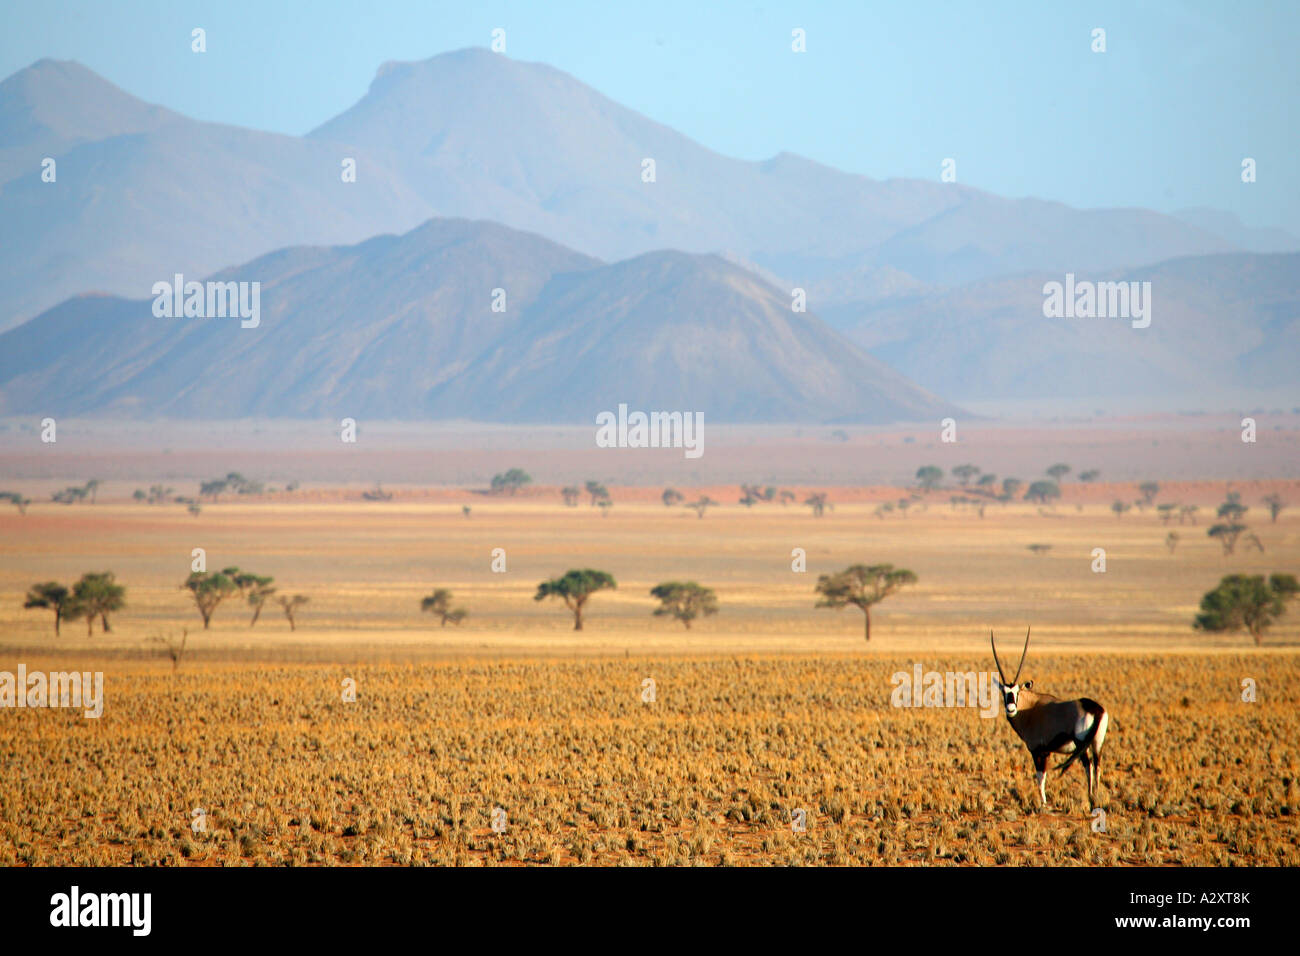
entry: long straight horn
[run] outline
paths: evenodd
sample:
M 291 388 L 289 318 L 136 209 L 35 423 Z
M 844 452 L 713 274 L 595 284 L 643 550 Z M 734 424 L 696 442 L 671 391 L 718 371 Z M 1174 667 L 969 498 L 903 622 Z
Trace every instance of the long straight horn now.
M 994 641 L 993 632 L 991 628 L 990 633 L 990 642 L 996 666 L 1003 685 L 1006 685 L 1005 675 L 1001 666 Z
M 1025 640 L 1024 649 L 1022 652 L 1022 656 L 1018 665 L 1015 678 L 1013 679 L 1012 684 L 1018 684 L 1021 671 L 1027 652 L 1029 641 L 1029 630 L 1027 627 L 1027 632 Z

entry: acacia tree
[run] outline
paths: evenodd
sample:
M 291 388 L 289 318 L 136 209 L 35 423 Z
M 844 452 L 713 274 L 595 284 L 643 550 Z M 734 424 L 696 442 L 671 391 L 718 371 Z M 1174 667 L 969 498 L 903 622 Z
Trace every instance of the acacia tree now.
M 214 503 L 219 500 L 219 496 L 227 489 L 227 483 L 226 479 L 215 479 L 213 480 L 200 482 L 199 497 L 211 497 Z
M 248 604 L 254 608 L 254 612 L 250 622 L 250 628 L 256 624 L 265 603 L 278 590 L 270 584 L 274 577 L 257 577 L 247 594 Z
M 278 596 L 277 600 L 284 612 L 290 624 L 292 632 L 296 629 L 295 613 L 303 605 L 309 602 L 309 598 L 296 594 L 292 596 L 282 595 Z
M 671 507 L 684 501 L 684 497 L 680 492 L 673 488 L 666 488 L 661 495 L 662 502 L 667 507 Z
M 916 583 L 917 577 L 911 570 L 895 569 L 892 564 L 867 565 L 856 564 L 834 575 L 821 574 L 814 591 L 822 596 L 815 607 L 838 609 L 851 605 L 858 607 L 864 614 L 865 639 L 869 642 L 871 626 L 870 608 L 905 585 Z
M 1293 574 L 1272 574 L 1266 583 L 1263 575 L 1226 575 L 1214 590 L 1206 593 L 1201 602 L 1201 613 L 1196 616 L 1193 625 L 1195 629 L 1211 632 L 1233 631 L 1245 628 L 1257 644 L 1261 644 L 1265 630 L 1285 612 L 1286 601 L 1300 593 L 1300 585 Z
M 445 627 L 448 621 L 458 625 L 468 616 L 468 610 L 462 607 L 452 609 L 451 604 L 453 595 L 449 589 L 441 588 L 434 590 L 431 594 L 423 598 L 421 602 L 421 610 L 433 614 L 441 619 L 441 626 Z
M 54 581 L 38 583 L 27 590 L 24 608 L 29 609 L 39 608 L 53 610 L 55 618 L 56 637 L 60 634 L 60 625 L 68 609 L 71 593 L 68 588 Z
M 1116 499 L 1111 506 L 1111 510 L 1115 513 L 1117 518 L 1122 518 L 1123 514 L 1131 509 L 1131 506 L 1124 502 L 1118 499 Z
M 1071 471 L 1071 467 L 1067 464 L 1063 463 L 1055 463 L 1044 471 L 1058 484 Z
M 1207 535 L 1219 540 L 1223 548 L 1224 556 L 1230 556 L 1234 554 L 1236 545 L 1241 535 L 1247 531 L 1247 526 L 1236 522 L 1229 523 L 1217 523 L 1207 530 Z
M 260 590 L 269 587 L 274 578 L 267 576 L 261 576 L 242 570 L 235 566 L 223 569 L 221 573 L 229 579 L 238 591 L 241 599 L 247 599 L 249 604 L 256 609 L 249 627 L 255 623 L 260 613 L 260 603 L 265 601 L 275 589 L 270 587 L 270 592 L 264 595 L 259 595 Z
M 1218 518 L 1225 519 L 1230 523 L 1237 523 L 1250 508 L 1240 503 L 1239 495 L 1235 493 L 1230 493 L 1226 501 L 1219 506 L 1216 513 Z
M 107 613 L 119 611 L 125 606 L 125 587 L 116 583 L 114 573 L 110 571 L 105 572 L 87 573 L 73 586 L 72 603 L 76 611 L 75 615 L 70 612 L 69 616 L 86 616 L 88 626 L 88 635 L 92 632 L 94 617 L 100 618 L 103 631 L 107 633 L 111 631 Z
M 805 500 L 804 504 L 811 507 L 814 517 L 821 517 L 828 506 L 828 495 L 824 492 L 811 493 Z
M 689 503 L 685 507 L 697 510 L 697 517 L 702 519 L 707 508 L 716 506 L 718 503 L 706 495 L 693 502 Z
M 576 507 L 582 491 L 577 486 L 567 486 L 561 489 L 561 494 L 565 505 L 569 507 Z
M 1014 498 L 1022 486 L 1022 482 L 1018 479 L 1013 477 L 1003 478 L 1002 485 L 1003 497 L 1006 501 Z
M 193 599 L 202 617 L 204 629 L 209 629 L 211 618 L 216 608 L 224 599 L 240 591 L 234 581 L 223 572 L 192 572 L 181 587 L 190 591 Z
M 535 598 L 538 602 L 550 597 L 561 598 L 574 615 L 574 630 L 583 630 L 583 608 L 593 593 L 606 589 L 615 589 L 617 585 L 613 577 L 606 572 L 590 569 L 571 569 L 562 577 L 540 582 Z
M 709 616 L 718 613 L 717 599 L 713 589 L 701 586 L 692 580 L 687 582 L 668 582 L 662 583 L 651 589 L 650 594 L 661 602 L 661 606 L 653 610 L 653 616 L 671 616 L 683 623 L 686 629 L 690 629 L 692 620 L 702 615 Z
M 9 501 L 16 507 L 21 515 L 25 515 L 27 507 L 31 504 L 31 500 L 18 492 L 6 491 L 0 493 L 0 501 Z
M 590 505 L 593 507 L 597 506 L 598 502 L 602 500 L 610 500 L 610 495 L 606 487 L 600 482 L 593 480 L 588 480 L 585 484 L 585 488 L 591 499 Z
M 1100 470 L 1096 469 L 1091 469 L 1079 473 L 1078 477 L 1081 482 L 1090 483 L 1097 480 L 1100 475 Z
M 943 478 L 944 473 L 942 469 L 937 466 L 931 465 L 927 465 L 918 469 L 915 477 L 922 488 L 927 491 L 933 490 L 938 487 Z
M 507 491 L 514 496 L 520 487 L 531 482 L 531 476 L 521 468 L 512 468 L 504 473 L 493 476 L 491 483 L 491 490 L 495 495 Z
M 1153 503 L 1154 499 L 1160 490 L 1160 486 L 1158 482 L 1150 480 L 1141 483 L 1138 487 L 1139 492 L 1141 493 L 1145 504 L 1149 505 Z
M 1288 504 L 1275 492 L 1263 498 L 1262 503 L 1268 506 L 1272 522 L 1276 523 L 1278 517 L 1281 512 Z
M 967 486 L 971 479 L 980 473 L 981 469 L 973 464 L 965 464 L 956 466 L 952 469 L 952 473 L 959 481 L 963 487 Z
M 1046 505 L 1053 499 L 1059 498 L 1061 494 L 1059 487 L 1055 481 L 1040 480 L 1032 483 L 1026 492 L 1024 498 L 1028 501 L 1035 501 Z

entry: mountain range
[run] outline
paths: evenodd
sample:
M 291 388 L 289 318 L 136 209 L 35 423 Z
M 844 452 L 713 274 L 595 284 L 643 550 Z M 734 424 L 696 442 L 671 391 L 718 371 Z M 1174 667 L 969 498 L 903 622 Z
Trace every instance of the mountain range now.
M 436 219 L 400 237 L 384 235 L 353 246 L 287 248 L 214 276 L 213 281 L 260 282 L 261 317 L 255 328 L 243 328 L 238 318 L 156 317 L 151 300 L 81 295 L 0 336 L 0 414 L 128 415 L 207 419 L 278 417 L 486 420 L 512 422 L 594 422 L 596 415 L 626 402 L 631 409 L 702 412 L 710 422 L 804 421 L 881 422 L 940 418 L 958 409 L 917 387 L 808 313 L 793 312 L 789 298 L 756 276 L 717 256 L 658 251 L 608 265 L 537 236 L 486 222 Z
M 385 63 L 359 102 L 302 138 L 196 121 L 139 101 L 79 64 L 44 59 L 0 83 L 0 214 L 8 226 L 0 238 L 0 330 L 76 294 L 98 290 L 132 297 L 173 272 L 203 275 L 289 245 L 353 243 L 380 233 L 401 233 L 434 216 L 484 219 L 540 234 L 586 254 L 613 261 L 660 249 L 720 253 L 801 286 L 888 269 L 927 284 L 951 285 L 1018 272 L 1110 269 L 1241 248 L 1250 231 L 1238 229 L 1230 240 L 1212 229 L 1231 226 L 1203 213 L 1182 218 L 1136 209 L 1081 210 L 1033 199 L 1005 199 L 961 184 L 911 179 L 878 180 L 847 174 L 785 152 L 763 163 L 727 158 L 611 100 L 558 69 L 471 48 L 416 63 Z M 41 161 L 56 159 L 56 182 L 41 181 Z M 356 160 L 356 182 L 343 182 L 341 163 Z M 1267 252 L 1287 241 L 1284 234 L 1262 237 Z M 643 160 L 655 161 L 655 182 L 643 182 Z
M 1283 231 L 1252 229 L 1216 210 L 1079 209 L 1035 199 L 1006 199 L 959 183 L 850 175 L 786 152 L 760 163 L 725 157 L 609 99 L 558 69 L 472 48 L 413 63 L 387 63 L 355 105 L 301 138 L 203 122 L 140 101 L 73 61 L 42 60 L 0 82 L 0 333 L 0 411 L 216 416 L 337 414 L 516 421 L 582 420 L 618 401 L 703 410 L 715 420 L 883 421 L 932 416 L 957 402 L 1050 395 L 1145 395 L 1173 387 L 1289 385 L 1297 351 L 1296 238 Z M 178 273 L 263 283 L 264 325 L 230 335 L 222 320 L 158 319 L 149 311 L 150 288 Z M 1156 318 L 1142 336 L 1119 321 L 1045 320 L 1042 284 L 1067 274 L 1154 282 Z M 484 311 L 493 288 L 507 290 L 507 312 Z M 791 310 L 795 288 L 806 291 L 809 312 Z M 41 178 L 44 159 L 54 160 L 54 182 Z M 355 183 L 341 174 L 346 161 L 355 161 Z

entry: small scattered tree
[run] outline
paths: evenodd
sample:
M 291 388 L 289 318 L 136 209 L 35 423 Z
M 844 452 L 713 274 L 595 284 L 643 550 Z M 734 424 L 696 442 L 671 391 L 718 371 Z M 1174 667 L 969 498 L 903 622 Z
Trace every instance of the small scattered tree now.
M 202 617 L 204 629 L 209 629 L 211 617 L 221 602 L 232 595 L 238 593 L 239 589 L 233 580 L 222 572 L 192 572 L 181 587 L 189 591 Z
M 164 652 L 172 661 L 174 674 L 177 670 L 185 650 L 189 630 L 183 629 L 182 636 L 179 642 L 175 641 L 170 635 L 156 635 L 149 638 L 149 642 L 164 644 Z
M 1179 523 L 1183 524 L 1190 521 L 1191 525 L 1197 525 L 1196 514 L 1199 510 L 1199 506 L 1195 505 L 1185 505 L 1180 507 L 1179 512 Z
M 1193 625 L 1195 629 L 1211 632 L 1235 631 L 1245 628 L 1257 644 L 1261 644 L 1266 629 L 1285 612 L 1286 601 L 1296 596 L 1300 589 L 1295 576 L 1290 574 L 1272 574 L 1266 582 L 1263 576 L 1234 574 L 1223 577 L 1217 588 L 1205 594 L 1201 602 L 1201 613 L 1196 616 Z
M 1143 500 L 1146 505 L 1151 505 L 1160 490 L 1160 484 L 1155 481 L 1150 480 L 1142 482 L 1139 486 L 1139 492 L 1143 495 Z
M 952 469 L 952 473 L 959 481 L 964 488 L 970 481 L 970 480 L 980 473 L 981 469 L 973 464 L 964 464 L 956 466 Z
M 590 480 L 585 483 L 585 488 L 591 499 L 590 505 L 595 508 L 601 500 L 606 500 L 610 499 L 610 494 L 608 490 L 601 482 Z
M 1025 494 L 1025 500 L 1042 504 L 1046 504 L 1062 496 L 1059 487 L 1055 481 L 1038 480 L 1032 483 Z
M 814 591 L 822 596 L 815 607 L 838 609 L 851 605 L 858 607 L 864 614 L 865 639 L 869 642 L 871 628 L 870 611 L 871 607 L 902 587 L 917 582 L 917 576 L 909 570 L 894 568 L 892 564 L 867 565 L 856 564 L 836 574 L 820 576 Z
M 797 501 L 797 496 L 791 491 L 782 488 L 779 493 L 779 500 L 783 506 L 787 506 L 792 502 Z
M 493 494 L 500 494 L 504 492 L 515 495 L 520 488 L 532 481 L 531 476 L 521 468 L 512 468 L 504 473 L 495 475 L 490 483 Z
M 1115 513 L 1117 518 L 1122 518 L 1123 514 L 1132 509 L 1131 506 L 1124 502 L 1118 499 L 1116 499 L 1111 506 L 1111 510 Z
M 820 518 L 828 506 L 828 495 L 824 492 L 810 493 L 803 503 L 810 507 L 814 516 Z
M 583 609 L 593 593 L 606 589 L 615 589 L 617 585 L 614 578 L 606 572 L 590 569 L 571 569 L 562 577 L 540 582 L 535 598 L 538 602 L 550 597 L 557 597 L 563 600 L 574 616 L 574 630 L 583 630 Z
M 50 581 L 33 585 L 27 592 L 24 605 L 25 609 L 41 608 L 53 611 L 56 633 L 59 637 L 61 623 L 67 612 L 71 595 L 70 589 L 56 582 Z
M 6 491 L 0 493 L 0 501 L 8 501 L 16 507 L 20 515 L 25 515 L 27 507 L 31 504 L 31 500 L 18 492 Z
M 1224 556 L 1230 556 L 1234 554 L 1236 545 L 1242 534 L 1247 531 L 1247 527 L 1237 522 L 1228 522 L 1224 523 L 1217 523 L 1207 530 L 1207 535 L 1216 539 L 1222 544 Z
M 291 626 L 291 631 L 296 630 L 296 613 L 299 608 L 309 602 L 309 598 L 298 594 L 290 596 L 282 595 L 278 596 L 277 600 L 284 612 Z
M 214 503 L 218 501 L 220 496 L 227 489 L 227 483 L 225 479 L 215 479 L 213 480 L 200 482 L 199 497 L 211 497 Z
M 1279 494 L 1275 492 L 1263 498 L 1261 502 L 1268 507 L 1272 523 L 1276 523 L 1281 511 L 1287 507 L 1287 503 L 1283 500 Z
M 684 501 L 684 497 L 678 490 L 671 488 L 666 488 L 662 494 L 661 499 L 665 507 L 671 507 Z
M 1037 555 L 1041 555 L 1046 553 L 1051 550 L 1052 546 L 1051 544 L 1041 543 L 1030 543 L 1027 547 L 1030 551 Z
M 1175 552 L 1177 546 L 1180 540 L 1180 537 L 1177 532 L 1171 532 L 1166 535 L 1165 543 L 1171 555 Z
M 449 622 L 458 625 L 468 616 L 468 610 L 462 607 L 452 609 L 451 604 L 453 596 L 450 590 L 440 587 L 421 600 L 421 610 L 432 614 L 439 618 L 443 627 Z
M 929 491 L 933 490 L 939 486 L 943 479 L 944 473 L 942 469 L 934 465 L 927 465 L 918 469 L 915 477 L 922 489 Z
M 997 476 L 992 473 L 985 473 L 980 475 L 976 485 L 990 495 L 993 493 L 993 488 L 997 481 Z
M 570 507 L 576 507 L 578 503 L 581 493 L 581 489 L 576 486 L 566 486 L 560 490 L 565 506 Z
M 88 626 L 88 636 L 92 631 L 94 618 L 99 616 L 103 631 L 108 634 L 111 630 L 108 614 L 122 609 L 125 605 L 125 587 L 116 583 L 114 573 L 110 571 L 87 573 L 74 585 L 71 601 L 78 612 L 77 616 L 86 616 Z
M 1002 480 L 1003 499 L 1010 500 L 1014 499 L 1022 486 L 1022 482 L 1018 479 L 1011 477 Z
M 1241 504 L 1239 496 L 1234 493 L 1229 495 L 1228 499 L 1217 508 L 1217 518 L 1226 519 L 1228 523 L 1234 523 L 1240 521 L 1249 508 Z
M 711 588 L 703 587 L 692 581 L 662 583 L 651 589 L 650 594 L 661 602 L 661 606 L 652 611 L 654 616 L 671 616 L 683 623 L 686 629 L 690 629 L 692 621 L 701 615 L 710 616 L 717 613 L 718 607 L 715 593 Z
M 1078 477 L 1081 482 L 1086 483 L 1090 483 L 1096 481 L 1100 475 L 1100 471 L 1096 469 L 1092 469 L 1079 473 Z
M 1067 464 L 1063 463 L 1057 463 L 1044 470 L 1046 474 L 1058 483 L 1071 471 L 1071 467 Z
M 247 592 L 247 599 L 249 604 L 254 610 L 250 623 L 250 628 L 255 625 L 267 600 L 275 594 L 277 589 L 272 586 L 273 577 L 256 577 L 252 585 Z
M 70 505 L 80 501 L 84 500 L 88 493 L 84 487 L 70 486 L 62 490 L 51 495 L 51 500 L 56 503 L 60 503 Z
M 1157 511 L 1162 524 L 1169 525 L 1177 512 L 1179 506 L 1175 503 L 1164 503 L 1157 506 Z
M 696 510 L 698 518 L 702 519 L 707 508 L 716 506 L 718 503 L 705 494 L 695 501 L 687 504 L 686 507 L 691 509 Z

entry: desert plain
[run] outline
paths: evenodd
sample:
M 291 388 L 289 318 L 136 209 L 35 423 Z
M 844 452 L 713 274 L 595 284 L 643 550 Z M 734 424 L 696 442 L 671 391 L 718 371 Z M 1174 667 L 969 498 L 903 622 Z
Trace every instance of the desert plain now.
M 464 475 L 421 482 L 395 466 L 382 501 L 362 497 L 388 475 L 378 454 L 365 480 L 331 473 L 305 451 L 295 489 L 201 499 L 199 511 L 132 499 L 156 479 L 186 496 L 215 468 L 218 451 L 91 450 L 50 467 L 7 437 L 2 486 L 23 489 L 33 504 L 0 511 L 0 669 L 103 671 L 102 717 L 67 709 L 0 709 L 0 864 L 313 865 L 721 865 L 1295 865 L 1300 862 L 1300 615 L 1293 606 L 1256 645 L 1246 633 L 1199 633 L 1191 625 L 1202 595 L 1226 575 L 1300 570 L 1300 486 L 1285 450 L 1268 467 L 1232 473 L 1235 445 L 1196 444 L 1181 457 L 1137 462 L 1128 480 L 1064 481 L 1059 501 L 984 500 L 971 488 L 916 489 L 914 465 L 947 451 L 883 435 L 891 465 L 852 484 L 830 467 L 852 470 L 857 433 L 831 443 L 820 432 L 813 447 L 770 455 L 737 440 L 698 481 L 673 480 L 676 462 L 636 468 L 643 481 L 593 471 L 593 452 L 518 447 L 437 457 Z M 991 671 L 990 628 L 1011 667 L 1032 625 L 1025 675 L 1040 692 L 1098 699 L 1111 714 L 1097 811 L 1090 812 L 1080 766 L 1048 777 L 1049 808 L 1039 808 L 1030 757 L 1005 720 L 970 706 L 894 707 L 896 673 Z M 183 587 L 199 547 L 210 569 L 234 566 L 273 578 L 277 593 L 307 597 L 291 626 L 274 603 L 250 627 L 250 607 L 233 598 L 218 605 L 208 630 Z M 107 569 L 127 588 L 125 606 L 92 629 L 22 605 L 29 586 Z M 816 608 L 816 579 L 859 562 L 911 569 L 918 581 L 874 606 L 869 643 L 859 610 Z M 589 599 L 581 632 L 562 603 L 534 600 L 538 583 L 573 568 L 606 570 L 618 585 Z M 720 611 L 691 625 L 652 615 L 656 583 L 689 580 L 715 589 Z M 1228 553 L 1205 532 L 1228 493 L 1238 493 L 1260 545 Z M 295 467 L 293 450 L 246 448 L 227 457 L 257 477 Z M 742 506 L 733 472 L 792 491 L 793 499 Z M 420 609 L 422 597 L 446 587 L 469 616 L 445 627 Z M 483 476 L 523 463 L 536 477 L 516 494 L 485 494 Z M 561 486 L 604 477 L 614 505 L 564 504 Z M 1006 439 L 1023 480 L 1063 453 Z M 107 470 L 92 503 L 52 504 L 52 491 Z M 1159 481 L 1152 503 L 1115 515 L 1112 501 L 1141 501 L 1140 478 Z M 704 515 L 659 498 L 670 484 L 688 501 L 713 498 Z M 1273 521 L 1260 500 L 1273 493 L 1290 503 Z M 818 491 L 833 505 L 820 518 L 802 502 Z M 825 461 L 823 482 L 800 481 L 799 468 Z M 1159 504 L 1198 505 L 1194 515 L 1161 517 Z M 1101 438 L 1097 458 L 1131 461 Z M 967 458 L 1002 471 L 992 452 Z

